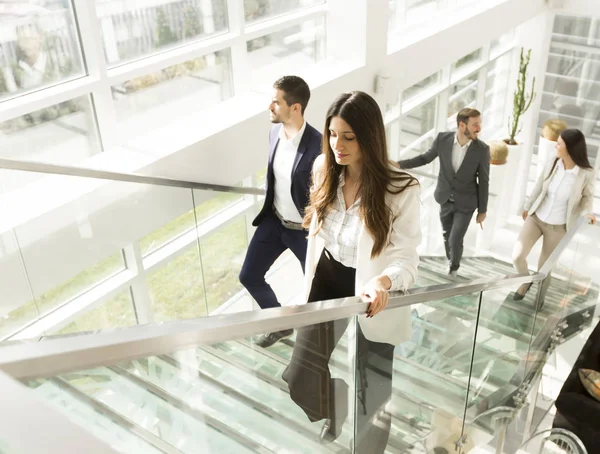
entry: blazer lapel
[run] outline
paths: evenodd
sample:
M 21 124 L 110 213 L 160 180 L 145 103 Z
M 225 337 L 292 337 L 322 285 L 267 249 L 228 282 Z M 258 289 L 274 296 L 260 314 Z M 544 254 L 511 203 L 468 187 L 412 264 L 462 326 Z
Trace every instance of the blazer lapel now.
M 308 134 L 309 134 L 308 128 L 308 124 L 307 124 L 297 150 L 292 169 L 291 177 L 293 182 L 293 178 L 299 164 L 307 148 L 307 144 L 309 140 Z
M 475 155 L 476 152 L 475 147 L 475 142 L 471 142 L 466 152 L 463 160 L 460 165 L 457 174 L 461 170 L 463 166 L 468 159 L 472 159 Z
M 442 170 L 446 173 L 447 178 L 450 179 L 454 178 L 455 174 L 452 164 L 452 156 L 454 140 L 454 136 L 450 135 L 448 140 L 445 145 L 441 155 L 445 158 L 440 160 L 443 168 Z
M 567 216 L 570 216 L 573 211 L 575 200 L 583 193 L 583 189 L 586 183 L 587 172 L 580 168 L 576 179 L 573 185 L 570 196 L 568 201 L 567 210 Z
M 279 136 L 280 128 L 283 126 L 279 126 L 281 127 L 275 131 L 273 131 L 272 139 L 270 145 L 269 156 L 268 163 L 269 167 L 272 167 L 276 150 L 280 139 L 279 140 Z

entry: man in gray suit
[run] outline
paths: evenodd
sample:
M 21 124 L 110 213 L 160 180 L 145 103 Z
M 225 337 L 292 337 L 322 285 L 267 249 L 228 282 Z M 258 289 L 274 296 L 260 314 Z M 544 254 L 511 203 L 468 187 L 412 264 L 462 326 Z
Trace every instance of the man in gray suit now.
M 426 165 L 439 156 L 440 164 L 437 186 L 434 193 L 435 200 L 440 204 L 440 216 L 443 232 L 446 255 L 449 261 L 449 275 L 456 277 L 463 251 L 463 240 L 475 209 L 478 211 L 476 222 L 482 225 L 486 217 L 489 183 L 490 157 L 489 146 L 477 138 L 481 128 L 481 113 L 475 109 L 465 108 L 457 113 L 457 132 L 446 132 L 438 134 L 429 151 L 413 158 L 397 162 L 403 170 Z

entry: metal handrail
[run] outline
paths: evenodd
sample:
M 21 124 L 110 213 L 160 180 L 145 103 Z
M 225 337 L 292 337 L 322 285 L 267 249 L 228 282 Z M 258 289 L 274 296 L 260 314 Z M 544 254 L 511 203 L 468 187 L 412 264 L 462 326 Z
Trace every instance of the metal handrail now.
M 0 169 L 14 170 L 50 174 L 61 175 L 117 181 L 144 184 L 165 186 L 201 190 L 220 192 L 235 193 L 249 195 L 264 195 L 264 189 L 260 188 L 222 185 L 188 181 L 169 178 L 143 175 L 133 173 L 129 173 L 109 171 L 73 166 L 55 164 L 33 161 L 25 161 L 0 158 Z
M 350 297 L 306 304 L 186 320 L 139 326 L 76 336 L 76 343 L 73 336 L 56 337 L 39 342 L 35 340 L 11 343 L 1 348 L 0 369 L 17 379 L 23 379 L 57 375 L 72 371 L 106 365 L 141 357 L 168 354 L 174 351 L 236 339 L 269 332 L 315 324 L 365 314 L 369 304 L 358 297 Z M 445 284 L 412 289 L 405 294 L 393 291 L 384 312 L 419 303 L 433 302 L 468 293 L 475 293 L 520 285 L 524 283 L 541 281 L 547 276 L 540 273 L 528 276 L 513 275 L 501 278 L 488 278 L 453 284 Z M 386 317 L 383 313 L 376 317 Z

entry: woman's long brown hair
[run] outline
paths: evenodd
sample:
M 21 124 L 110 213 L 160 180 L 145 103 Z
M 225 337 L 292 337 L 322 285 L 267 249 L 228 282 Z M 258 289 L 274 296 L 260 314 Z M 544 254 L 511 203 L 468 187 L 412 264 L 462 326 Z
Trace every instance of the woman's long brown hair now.
M 377 257 L 388 244 L 393 220 L 391 210 L 386 203 L 386 193 L 399 194 L 411 186 L 418 185 L 418 180 L 407 173 L 391 169 L 387 150 L 385 130 L 382 114 L 375 100 L 364 92 L 356 91 L 341 94 L 328 109 L 323 136 L 322 152 L 325 162 L 320 174 L 312 177 L 319 183 L 313 185 L 310 196 L 310 203 L 306 210 L 303 225 L 309 228 L 313 215 L 317 216 L 317 232 L 322 227 L 323 221 L 331 205 L 335 202 L 340 175 L 344 166 L 336 163 L 330 144 L 330 124 L 333 117 L 340 116 L 352 129 L 359 144 L 362 160 L 362 168 L 360 186 L 360 200 L 359 213 L 367 230 L 374 240 L 371 258 Z

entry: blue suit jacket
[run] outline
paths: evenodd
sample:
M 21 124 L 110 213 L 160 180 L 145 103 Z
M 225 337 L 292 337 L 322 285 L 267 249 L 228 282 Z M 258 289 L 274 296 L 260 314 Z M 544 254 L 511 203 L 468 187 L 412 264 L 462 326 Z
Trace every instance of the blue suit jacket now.
M 311 174 L 313 163 L 316 158 L 321 152 L 322 134 L 307 123 L 299 145 L 292 169 L 291 184 L 290 190 L 292 199 L 300 215 L 304 217 L 304 211 L 309 201 L 309 192 L 311 180 Z M 258 226 L 262 220 L 273 209 L 275 180 L 273 168 L 273 163 L 279 140 L 279 132 L 282 126 L 281 124 L 276 124 L 271 129 L 269 137 L 270 141 L 270 151 L 268 161 L 268 165 L 266 183 L 266 195 L 264 204 L 261 210 L 253 222 L 253 226 Z

